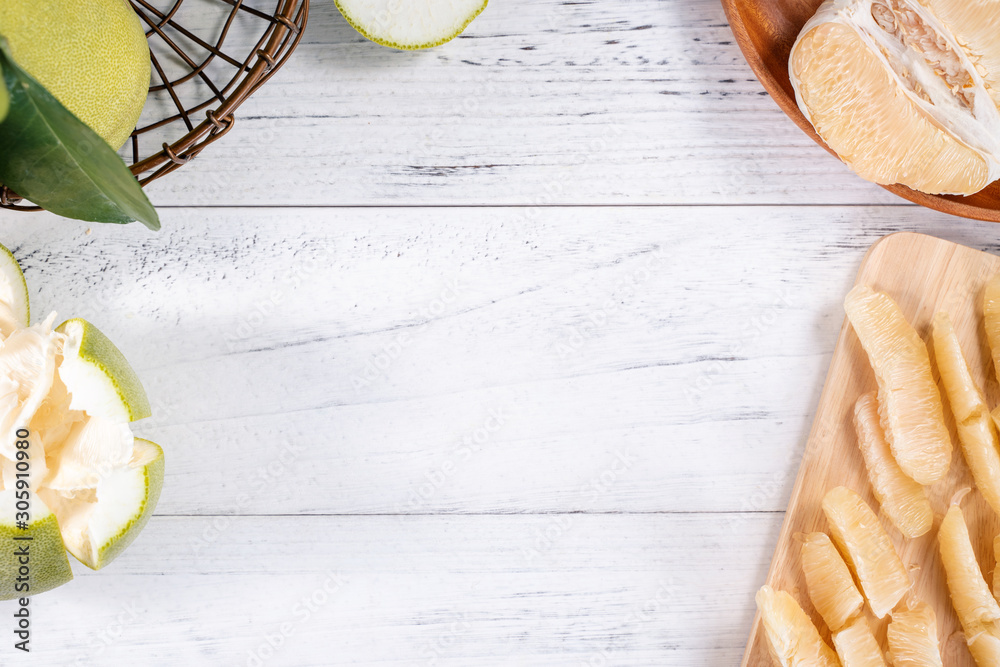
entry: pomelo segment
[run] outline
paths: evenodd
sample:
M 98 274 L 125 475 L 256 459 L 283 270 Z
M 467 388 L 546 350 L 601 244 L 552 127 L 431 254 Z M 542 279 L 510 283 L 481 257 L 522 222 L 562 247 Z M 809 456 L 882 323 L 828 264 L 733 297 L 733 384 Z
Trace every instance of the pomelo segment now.
M 933 339 L 936 361 L 956 424 L 962 451 L 972 473 L 977 487 L 993 510 L 1000 516 L 1000 439 L 983 394 L 973 378 L 948 315 L 939 311 L 933 321 Z
M 843 667 L 886 667 L 886 663 L 878 642 L 874 636 L 867 620 L 862 617 L 851 622 L 846 628 L 834 633 L 833 638 L 834 644 Z
M 882 618 L 897 605 L 910 588 L 911 584 L 907 572 L 883 526 L 866 502 L 854 491 L 845 487 L 836 487 L 823 496 L 822 509 L 830 525 L 831 535 L 857 578 L 872 611 L 877 618 Z
M 829 537 L 825 533 L 816 532 L 803 535 L 800 554 L 809 597 L 814 607 L 832 632 L 839 631 L 862 612 L 864 605 L 864 599 L 855 584 L 849 569 Z
M 979 667 L 995 667 L 1000 664 L 1000 606 L 991 594 L 975 556 L 966 522 L 959 506 L 953 503 L 939 529 L 938 542 L 954 609 L 962 626 L 970 651 Z
M 889 648 L 894 667 L 943 667 L 939 646 L 936 616 L 932 607 L 920 601 L 909 608 L 893 611 L 887 633 Z
M 993 361 L 996 378 L 1000 381 L 1000 272 L 990 278 L 985 287 L 983 296 L 984 326 Z
M 933 511 L 924 488 L 905 474 L 893 457 L 880 422 L 876 392 L 871 392 L 862 396 L 855 405 L 854 421 L 859 447 L 862 453 L 875 496 L 884 514 L 905 536 L 913 538 L 926 534 L 933 526 Z
M 67 336 L 63 348 L 63 359 L 59 366 L 59 376 L 71 394 L 71 409 L 84 411 L 89 415 L 120 422 L 130 422 L 145 418 L 152 414 L 147 395 L 137 375 L 119 349 L 95 326 L 86 320 L 77 318 L 64 322 L 55 330 Z
M 126 467 L 115 470 L 102 477 L 95 489 L 64 493 L 47 489 L 40 492 L 56 514 L 66 548 L 82 563 L 95 570 L 102 568 L 123 552 L 135 539 L 151 517 L 159 498 L 162 487 L 164 468 L 163 452 L 159 446 L 146 440 L 135 439 L 133 458 Z
M 3 546 L 0 554 L 0 601 L 35 595 L 55 588 L 69 581 L 73 578 L 56 517 L 37 495 L 31 493 L 28 498 L 30 519 L 27 530 L 20 530 L 16 525 L 17 500 L 14 489 L 0 490 L 0 542 Z M 17 590 L 17 578 L 20 565 L 14 551 L 21 545 L 29 545 L 28 581 L 29 591 Z M 15 540 L 19 537 L 32 537 L 30 541 Z
M 889 296 L 859 284 L 849 292 L 845 300 L 846 313 L 868 357 L 878 384 L 878 403 L 883 430 L 894 457 L 902 470 L 917 483 L 928 485 L 942 478 L 949 469 L 952 453 L 952 443 L 945 423 L 940 393 L 932 375 L 929 355 L 925 343 L 907 321 L 896 303 Z
M 792 596 L 783 591 L 775 591 L 770 587 L 765 585 L 757 593 L 756 602 L 761 614 L 761 618 L 772 654 L 781 666 L 840 667 L 840 663 L 834 650 L 823 640 L 814 624 Z
M 336 5 L 348 22 L 366 38 L 384 46 L 406 50 L 424 49 L 445 43 L 458 35 L 486 8 L 488 0 L 336 0 Z

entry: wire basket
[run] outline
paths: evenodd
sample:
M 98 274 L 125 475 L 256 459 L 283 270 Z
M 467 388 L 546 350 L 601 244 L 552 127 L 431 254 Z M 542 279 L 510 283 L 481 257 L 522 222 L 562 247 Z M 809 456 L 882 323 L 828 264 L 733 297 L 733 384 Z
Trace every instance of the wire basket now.
M 309 0 L 278 0 L 273 12 L 261 9 L 248 0 L 169 0 L 157 6 L 156 0 L 129 0 L 145 26 L 152 66 L 152 82 L 143 115 L 123 151 L 129 153 L 132 172 L 143 186 L 176 170 L 231 130 L 235 123 L 235 111 L 280 68 L 297 46 L 308 20 Z M 27 204 L 5 186 L 0 186 L 0 207 L 26 211 L 39 211 L 40 207 Z

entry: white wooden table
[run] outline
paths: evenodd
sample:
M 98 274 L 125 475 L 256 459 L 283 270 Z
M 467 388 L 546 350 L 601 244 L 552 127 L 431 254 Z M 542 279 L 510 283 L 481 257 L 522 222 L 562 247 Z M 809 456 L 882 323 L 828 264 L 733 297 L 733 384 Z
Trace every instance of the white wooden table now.
M 734 666 L 739 660 L 840 323 L 841 302 L 867 246 L 888 232 L 910 229 L 1000 252 L 1000 228 L 913 208 L 851 174 L 785 119 L 744 64 L 717 0 L 586 2 L 496 0 L 461 39 L 426 53 L 399 53 L 366 43 L 342 20 L 330 0 L 314 0 L 307 35 L 287 67 L 240 111 L 236 128 L 195 162 L 149 189 L 163 219 L 163 231 L 80 224 L 49 216 L 0 213 L 0 238 L 24 264 L 36 315 L 52 310 L 91 318 L 123 348 L 145 381 L 156 412 L 137 431 L 165 446 L 168 476 L 155 518 L 128 552 L 99 574 L 78 566 L 72 584 L 36 598 L 31 657 L 0 645 L 0 664 L 55 665 L 678 666 Z

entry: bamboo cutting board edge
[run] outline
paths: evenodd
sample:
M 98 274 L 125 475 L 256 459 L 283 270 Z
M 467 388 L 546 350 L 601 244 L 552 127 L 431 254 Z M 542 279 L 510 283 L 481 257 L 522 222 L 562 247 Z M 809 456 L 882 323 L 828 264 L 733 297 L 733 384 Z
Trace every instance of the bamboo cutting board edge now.
M 984 386 L 990 407 L 997 404 L 998 391 L 982 329 L 981 292 L 987 278 L 1000 269 L 1000 258 L 959 244 L 912 232 L 901 232 L 882 237 L 866 251 L 855 284 L 864 282 L 894 297 L 925 341 L 929 341 L 930 317 L 941 308 L 951 315 L 976 379 Z M 825 491 L 840 483 L 859 491 L 877 512 L 849 418 L 856 398 L 876 385 L 865 355 L 845 316 L 823 388 L 767 578 L 767 584 L 789 591 L 822 629 L 822 624 L 809 603 L 800 569 L 795 534 L 807 530 L 828 531 L 818 503 Z M 976 667 L 963 642 L 946 590 L 936 550 L 937 527 L 950 498 L 958 488 L 971 485 L 971 477 L 961 455 L 946 399 L 944 405 L 955 448 L 949 475 L 929 489 L 936 516 L 934 528 L 924 537 L 906 541 L 890 526 L 890 533 L 905 563 L 920 566 L 915 575 L 918 594 L 932 604 L 938 614 L 939 633 L 946 667 Z M 963 502 L 980 562 L 990 584 L 993 565 L 992 540 L 1000 524 L 977 492 Z M 759 616 L 756 612 L 741 667 L 770 667 L 778 664 L 771 658 Z M 886 623 L 868 614 L 884 650 Z M 823 461 L 840 464 L 836 470 L 823 469 Z

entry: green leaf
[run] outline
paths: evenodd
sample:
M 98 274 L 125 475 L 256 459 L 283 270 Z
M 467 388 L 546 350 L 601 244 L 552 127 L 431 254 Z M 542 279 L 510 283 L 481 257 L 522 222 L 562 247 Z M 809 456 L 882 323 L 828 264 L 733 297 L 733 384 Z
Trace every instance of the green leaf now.
M 138 220 L 154 231 L 160 228 L 158 215 L 130 170 L 104 140 L 70 112 L 38 82 L 16 64 L 4 39 L 0 36 L 0 62 L 3 78 L 10 95 L 8 117 L 0 125 L 0 181 L 21 196 L 58 215 L 95 222 L 124 223 Z
M 9 94 L 5 85 L 0 85 L 0 122 L 2 122 L 8 113 L 9 105 Z M 1 66 L 0 69 L 0 81 L 3 81 L 3 71 Z

